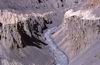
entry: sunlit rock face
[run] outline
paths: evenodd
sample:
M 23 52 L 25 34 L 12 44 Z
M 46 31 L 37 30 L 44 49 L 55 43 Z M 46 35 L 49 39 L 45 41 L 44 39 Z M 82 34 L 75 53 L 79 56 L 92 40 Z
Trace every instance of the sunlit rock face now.
M 46 31 L 46 29 L 53 27 L 60 24 L 63 18 L 65 4 L 65 0 L 57 0 L 59 1 L 51 0 L 20 0 L 14 1 L 16 0 L 0 0 L 0 44 L 0 65 L 54 65 L 55 63 L 55 61 L 53 57 L 51 51 L 50 53 L 48 45 L 49 44 L 45 43 L 45 39 L 43 35 Z M 63 9 L 62 11 L 56 10 L 58 9 Z
M 45 38 L 43 37 L 44 29 L 45 31 L 48 27 L 48 25 L 52 24 L 52 19 L 51 21 L 48 15 L 47 15 L 43 17 L 41 16 L 26 16 L 25 18 L 23 14 L 21 18 L 20 16 L 20 15 L 7 12 L 4 15 L 4 12 L 0 13 L 2 14 L 1 16 L 2 18 L 0 20 L 1 20 L 0 25 L 0 44 L 1 42 L 0 47 L 0 60 L 1 64 L 0 65 L 35 65 L 33 64 L 40 65 L 53 65 L 54 61 L 54 60 L 49 51 L 47 43 L 44 42 Z M 7 14 L 8 14 L 8 16 L 4 16 Z M 14 16 L 15 14 L 15 18 Z M 20 18 L 18 18 L 19 16 Z
M 78 17 L 74 15 L 68 18 L 65 18 L 64 22 L 65 21 L 62 25 L 61 25 L 59 30 L 55 33 L 53 34 L 53 38 L 54 38 L 58 46 L 69 56 L 70 60 L 71 60 L 77 56 L 81 53 L 82 53 L 91 46 L 98 40 L 100 40 L 100 19 L 95 20 L 81 19 L 81 17 Z
M 56 43 L 59 49 L 60 49 L 68 55 L 69 59 L 70 60 L 71 60 L 76 57 L 80 54 L 84 52 L 90 47 L 98 40 L 100 40 L 100 19 L 93 20 L 94 18 L 91 20 L 83 19 L 82 20 L 81 15 L 77 14 L 74 16 L 64 16 L 68 10 L 72 9 L 73 11 L 77 11 L 83 14 L 85 17 L 86 18 L 90 17 L 86 15 L 92 13 L 98 15 L 96 16 L 100 16 L 98 13 L 100 9 L 99 4 L 99 0 L 0 0 L 0 65 L 55 65 L 55 60 L 52 53 L 49 48 L 48 43 L 45 42 L 46 39 L 45 39 L 44 35 L 47 30 L 47 29 L 52 28 L 56 26 L 59 28 L 52 36 L 52 40 Z M 86 11 L 84 10 L 88 10 L 88 13 L 84 14 L 84 12 L 80 12 L 81 11 Z
M 52 37 L 55 41 L 59 47 L 60 48 L 68 55 L 70 61 L 73 61 L 74 58 L 74 61 L 76 57 L 78 57 L 82 59 L 79 60 L 84 60 L 81 57 L 82 55 L 81 54 L 85 55 L 86 53 L 87 50 L 90 50 L 91 47 L 96 44 L 99 44 L 100 42 L 99 43 L 95 43 L 99 40 L 100 40 L 100 36 L 99 32 L 100 28 L 99 29 L 100 23 L 100 19 L 99 15 L 100 16 L 98 11 L 100 11 L 100 5 L 98 4 L 94 4 L 99 2 L 99 0 L 92 0 L 88 1 L 90 0 L 86 1 L 85 0 L 83 1 L 87 3 L 83 3 L 85 4 L 81 5 L 81 8 L 79 5 L 79 10 L 77 7 L 67 11 L 65 14 L 64 19 L 62 23 L 63 24 L 59 26 L 59 30 L 52 35 Z M 76 63 L 79 63 L 79 65 L 83 63 L 77 61 L 78 59 L 76 61 Z M 92 62 L 88 60 L 88 61 L 87 65 L 89 65 L 89 62 Z M 73 62 L 72 65 L 75 65 Z M 91 54 L 90 56 L 92 57 Z M 83 64 L 84 65 L 85 65 L 85 63 Z M 83 56 L 85 57 L 87 56 Z M 89 59 L 91 59 L 90 57 Z M 92 61 L 94 61 L 93 59 Z M 94 63 L 96 63 L 95 61 Z

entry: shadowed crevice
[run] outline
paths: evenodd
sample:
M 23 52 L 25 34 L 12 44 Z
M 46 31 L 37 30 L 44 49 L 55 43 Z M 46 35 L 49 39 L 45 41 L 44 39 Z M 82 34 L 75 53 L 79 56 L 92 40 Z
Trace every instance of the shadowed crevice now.
M 24 27 L 23 23 L 19 22 L 17 24 L 17 29 L 21 37 L 22 47 L 30 46 L 34 46 L 38 48 L 42 48 L 42 45 L 47 45 L 47 44 L 36 38 L 32 35 L 31 37 L 28 35 L 26 33 L 24 29 Z

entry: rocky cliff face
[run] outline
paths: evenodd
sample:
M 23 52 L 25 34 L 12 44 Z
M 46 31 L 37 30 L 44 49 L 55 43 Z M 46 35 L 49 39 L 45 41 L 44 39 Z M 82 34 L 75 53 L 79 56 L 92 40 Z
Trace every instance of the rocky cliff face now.
M 65 52 L 68 56 L 70 60 L 70 61 L 77 56 L 82 53 L 93 45 L 98 40 L 100 40 L 100 18 L 95 19 L 95 16 L 93 15 L 85 15 L 88 14 L 93 13 L 97 15 L 98 16 L 100 16 L 98 13 L 100 9 L 99 8 L 99 0 L 57 0 L 0 0 L 0 65 L 55 65 L 55 60 L 53 54 L 50 50 L 48 44 L 50 44 L 45 42 L 46 38 L 45 39 L 44 35 L 48 28 L 49 29 L 53 27 L 58 26 L 59 31 L 58 29 L 52 36 L 53 42 L 55 42 L 57 44 L 58 48 Z M 78 11 L 76 15 L 71 16 L 69 15 L 74 13 L 66 13 L 69 9 L 70 9 L 71 9 L 74 11 Z M 80 12 L 80 10 L 82 11 L 86 11 L 86 14 L 84 14 L 84 12 Z M 82 16 L 86 16 L 82 18 Z M 87 19 L 84 18 L 89 18 Z
M 44 42 L 45 39 L 43 37 L 44 30 L 48 28 L 48 25 L 52 24 L 52 21 L 47 14 L 46 17 L 38 16 L 34 17 L 36 16 L 28 16 L 28 14 L 25 18 L 24 16 L 26 15 L 19 16 L 21 15 L 15 14 L 14 14 L 11 12 L 5 11 L 7 12 L 2 11 L 4 12 L 1 12 L 1 16 L 0 21 L 1 19 L 0 26 L 0 44 L 1 42 L 0 47 L 1 45 L 0 50 L 1 48 L 0 55 L 0 60 L 1 64 L 0 65 L 27 65 L 31 64 L 32 65 L 36 64 L 43 65 L 47 64 L 49 65 L 53 64 L 54 61 L 52 56 L 51 56 L 49 51 L 48 48 L 47 43 Z M 40 59 L 44 60 L 38 63 L 38 60 L 42 60 Z
M 99 0 L 91 0 L 89 1 L 88 1 L 84 4 L 81 6 L 79 10 L 77 8 L 77 12 L 75 9 L 69 10 L 65 13 L 64 19 L 64 23 L 63 21 L 62 25 L 59 26 L 59 30 L 52 35 L 52 37 L 60 48 L 69 56 L 70 61 L 74 59 L 72 58 L 78 57 L 76 56 L 80 55 L 85 52 L 99 40 L 100 40 L 100 36 L 99 32 L 100 28 L 99 29 L 100 23 L 100 18 L 98 12 L 99 11 L 100 11 L 99 7 L 100 7 L 98 4 L 99 2 Z M 84 65 L 86 63 L 82 64 Z M 78 63 L 80 62 L 75 62 Z M 99 44 L 98 42 L 97 44 Z
M 63 12 L 56 12 L 55 8 L 63 8 L 64 6 L 64 2 L 63 0 L 55 2 L 57 1 L 53 0 L 26 0 L 28 1 L 24 0 L 20 1 L 20 0 L 15 1 L 11 0 L 0 0 L 0 44 L 0 65 L 51 65 L 55 64 L 55 61 L 52 55 L 52 53 L 50 53 L 49 48 L 47 44 L 46 42 L 45 44 L 45 39 L 43 35 L 45 33 L 46 29 L 50 28 L 54 26 L 60 24 L 61 20 L 62 20 Z M 60 18 L 57 20 L 58 17 L 60 17 L 62 18 Z M 53 24 L 54 24 L 56 25 L 52 25 Z
M 62 24 L 61 29 L 57 31 L 58 32 L 53 35 L 53 36 L 55 40 L 58 44 L 59 47 L 63 50 L 64 50 L 67 55 L 69 55 L 70 59 L 74 58 L 75 57 L 81 53 L 83 53 L 83 51 L 84 51 L 92 45 L 95 44 L 96 41 L 100 39 L 100 33 L 99 35 L 100 31 L 100 26 L 99 28 L 100 24 L 100 19 L 96 20 L 86 20 L 79 18 L 81 17 L 74 16 L 72 16 L 68 18 L 65 18 L 65 23 L 63 23 L 63 26 Z

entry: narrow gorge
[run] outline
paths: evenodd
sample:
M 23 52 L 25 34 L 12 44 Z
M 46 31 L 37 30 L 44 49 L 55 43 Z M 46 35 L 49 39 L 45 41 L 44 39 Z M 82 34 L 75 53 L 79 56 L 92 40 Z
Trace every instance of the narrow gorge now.
M 100 50 L 99 52 L 100 44 L 100 19 L 100 4 L 99 6 L 100 0 L 0 0 L 0 65 L 99 65 L 100 63 Z

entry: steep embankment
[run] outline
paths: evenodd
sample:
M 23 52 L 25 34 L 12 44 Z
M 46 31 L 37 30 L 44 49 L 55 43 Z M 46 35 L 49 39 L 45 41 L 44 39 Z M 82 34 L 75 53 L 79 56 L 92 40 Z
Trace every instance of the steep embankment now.
M 50 53 L 48 43 L 45 42 L 45 39 L 43 35 L 46 31 L 46 29 L 52 28 L 52 27 L 60 25 L 63 21 L 62 21 L 64 17 L 64 23 L 60 26 L 61 28 L 53 35 L 55 40 L 57 43 L 58 44 L 62 44 L 58 46 L 60 48 L 66 53 L 67 53 L 70 58 L 72 58 L 79 54 L 82 51 L 91 45 L 90 42 L 94 41 L 98 38 L 100 30 L 99 21 L 98 19 L 97 22 L 94 20 L 84 20 L 79 18 L 81 17 L 73 16 L 72 16 L 68 18 L 69 15 L 65 17 L 64 16 L 65 12 L 69 9 L 77 10 L 81 9 L 84 11 L 83 9 L 87 9 L 86 5 L 88 4 L 87 0 L 0 0 L 0 65 L 53 65 L 55 64 L 55 58 L 53 58 L 52 53 Z M 87 6 L 91 8 L 97 8 L 94 5 L 93 7 Z M 92 13 L 97 13 L 96 11 L 99 9 L 96 10 Z M 88 11 L 87 14 L 88 14 L 92 11 Z M 80 11 L 78 11 L 78 13 L 83 13 Z M 56 60 L 58 62 L 59 59 Z M 66 63 L 68 62 L 62 61 Z M 93 0 L 94 3 L 95 0 Z M 91 17 L 94 18 L 94 17 L 95 16 Z M 73 13 L 72 11 L 71 14 Z M 80 16 L 82 15 L 77 15 Z M 92 10 L 94 9 L 90 9 Z M 66 14 L 68 14 L 67 12 Z M 51 48 L 53 48 L 52 46 Z M 59 51 L 58 49 L 57 51 Z M 54 55 L 56 55 L 55 53 Z M 98 2 L 97 3 L 98 5 Z M 64 49 L 66 50 L 63 50 Z
M 43 34 L 45 29 L 52 27 L 61 23 L 63 16 L 63 12 L 58 12 L 60 11 L 56 9 L 64 9 L 65 5 L 64 4 L 65 2 L 61 0 L 62 1 L 48 0 L 16 0 L 18 1 L 12 0 L 0 0 L 0 65 L 51 65 L 55 64 L 55 61 L 53 57 L 52 58 L 52 53 L 50 53 L 48 47 L 47 43 L 44 42 L 45 38 L 44 40 Z M 55 24 L 56 25 L 51 25 L 51 24 Z
M 65 14 L 64 22 L 60 27 L 60 28 L 57 32 L 53 34 L 53 40 L 54 38 L 56 42 L 61 49 L 68 55 L 70 60 L 71 60 L 77 56 L 81 53 L 85 52 L 85 50 L 86 50 L 92 46 L 94 44 L 96 44 L 94 43 L 98 41 L 96 40 L 100 40 L 99 34 L 100 32 L 100 17 L 94 17 L 98 14 L 97 13 L 95 14 L 91 14 L 93 13 L 95 9 L 94 10 L 90 9 L 86 9 L 88 10 L 79 10 L 75 12 L 72 10 L 67 11 Z M 98 8 L 97 9 L 100 11 Z
M 51 65 L 55 64 L 55 60 L 52 55 L 53 54 L 49 52 L 49 48 L 47 44 L 46 42 L 45 44 L 45 38 L 44 40 L 43 34 L 47 28 L 51 28 L 52 27 L 60 24 L 63 18 L 64 11 L 65 5 L 65 0 L 57 0 L 59 1 L 51 0 L 20 0 L 14 1 L 16 0 L 0 0 L 0 44 L 0 65 L 35 65 Z
M 48 50 L 47 42 L 46 44 L 44 41 L 43 35 L 42 35 L 44 30 L 48 28 L 47 25 L 47 24 L 51 24 L 52 23 L 52 19 L 51 21 L 48 15 L 45 17 L 37 16 L 35 17 L 34 15 L 23 17 L 26 15 L 20 15 L 22 16 L 15 14 L 14 14 L 10 12 L 6 12 L 6 15 L 3 11 L 1 16 L 2 18 L 0 19 L 1 21 L 1 27 L 0 29 L 1 33 L 0 31 L 1 36 L 0 34 L 1 39 L 0 44 L 1 42 L 0 47 L 1 45 L 0 49 L 1 49 L 0 53 L 1 59 L 0 58 L 1 64 L 2 65 L 27 65 L 31 64 L 44 65 L 49 64 L 47 65 L 51 64 L 50 65 L 54 63 L 53 57 L 51 56 L 49 51 Z M 41 62 L 38 62 L 39 61 Z

